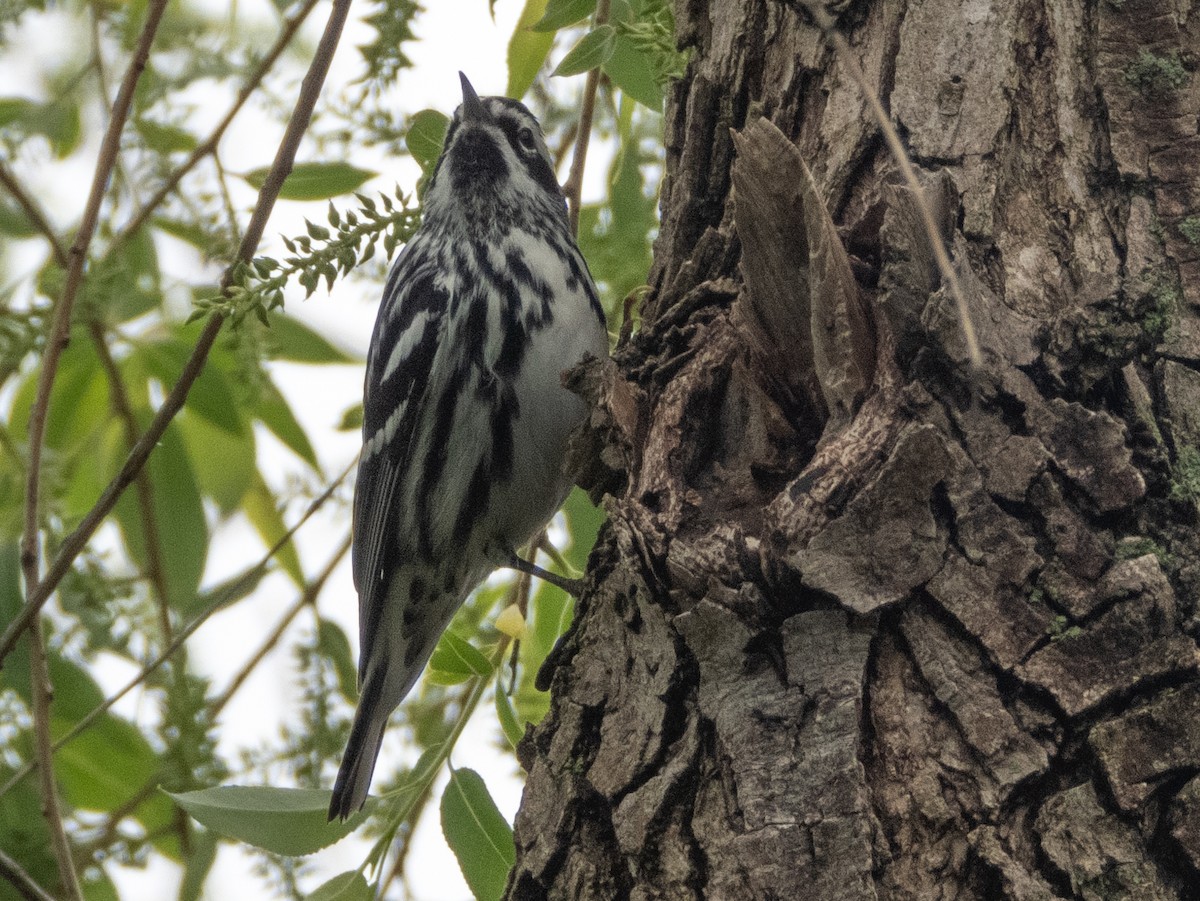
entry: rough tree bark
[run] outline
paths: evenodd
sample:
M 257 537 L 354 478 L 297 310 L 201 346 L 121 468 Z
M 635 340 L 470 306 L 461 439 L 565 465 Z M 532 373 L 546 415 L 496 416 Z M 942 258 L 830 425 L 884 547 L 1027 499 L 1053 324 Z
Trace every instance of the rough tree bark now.
M 583 380 L 600 446 L 587 480 L 610 511 L 573 628 L 552 661 L 552 711 L 520 748 L 529 779 L 516 826 L 518 861 L 509 883 L 510 898 L 926 899 L 1200 898 L 1200 679 L 1197 674 L 1197 499 L 1200 495 L 1200 82 L 1200 6 L 1187 0 L 881 0 L 838 4 L 838 25 L 904 138 L 944 235 L 979 331 L 984 365 L 971 372 L 955 307 L 932 260 L 912 193 L 903 187 L 858 87 L 794 0 L 676 1 L 678 42 L 695 56 L 668 99 L 662 228 L 640 330 Z

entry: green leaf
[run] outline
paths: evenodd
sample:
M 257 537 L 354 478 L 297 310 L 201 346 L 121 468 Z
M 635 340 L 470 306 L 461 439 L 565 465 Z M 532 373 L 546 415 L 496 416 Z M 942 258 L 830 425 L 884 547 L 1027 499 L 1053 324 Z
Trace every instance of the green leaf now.
M 362 874 L 356 871 L 350 871 L 338 875 L 328 880 L 306 897 L 306 901 L 371 901 L 373 894 L 371 888 Z
M 336 428 L 340 431 L 354 431 L 362 428 L 364 420 L 364 408 L 362 403 L 357 403 L 348 408 L 344 411 L 341 419 Z
M 39 234 L 37 229 L 20 206 L 6 198 L 0 198 L 0 234 L 15 238 L 29 238 Z
M 120 901 L 116 888 L 103 868 L 89 868 L 82 873 L 80 878 L 81 888 L 85 901 Z
M 201 497 L 179 425 L 171 422 L 147 464 L 152 487 L 152 505 L 168 600 L 173 607 L 186 608 L 193 604 L 204 569 L 208 547 L 208 531 Z M 116 518 L 131 557 L 144 569 L 148 563 L 143 518 L 136 487 L 123 494 L 116 506 Z
M 651 158 L 641 152 L 637 122 L 622 130 L 621 149 L 614 160 L 609 174 L 610 182 L 608 203 L 604 205 L 587 204 L 580 210 L 579 245 L 601 290 L 606 309 L 614 309 L 629 292 L 645 282 L 651 259 L 651 236 L 657 224 L 656 201 L 644 193 L 644 182 L 641 165 L 651 163 Z M 632 110 L 634 105 L 627 103 L 622 108 Z
M 655 70 L 647 54 L 636 46 L 627 35 L 617 34 L 610 57 L 603 64 L 604 71 L 618 88 L 643 105 L 657 112 L 662 112 L 664 100 L 664 92 L 655 77 Z
M 211 251 L 212 240 L 210 235 L 196 223 L 159 216 L 155 216 L 151 220 L 154 226 L 164 232 L 189 244 L 206 253 Z
M 138 119 L 135 123 L 135 127 L 146 143 L 149 148 L 163 154 L 169 154 L 175 152 L 191 152 L 197 147 L 198 141 L 194 136 L 179 126 L 158 123 L 145 119 Z
M 508 83 L 505 91 L 508 97 L 519 100 L 523 98 L 544 64 L 554 41 L 554 34 L 533 32 L 530 27 L 541 19 L 547 6 L 546 0 L 527 0 L 515 27 L 507 49 Z
M 33 101 L 24 98 L 14 97 L 0 97 L 0 129 L 21 122 L 35 105 Z
M 521 675 L 512 702 L 519 722 L 540 723 L 549 710 L 549 694 L 537 690 L 535 683 L 537 675 L 555 644 L 570 624 L 574 610 L 574 600 L 559 588 L 543 583 L 530 600 L 529 613 L 530 631 L 520 645 Z
M 597 5 L 597 0 L 549 0 L 543 15 L 530 29 L 536 32 L 554 32 L 561 28 L 575 24 L 593 14 Z
M 502 680 L 498 678 L 494 694 L 497 717 L 503 733 L 510 746 L 515 750 L 525 734 L 519 721 L 510 699 L 501 684 Z
M 319 473 L 320 467 L 314 448 L 283 395 L 269 378 L 264 375 L 252 411 L 254 416 L 259 420 L 286 446 Z
M 266 545 L 271 548 L 286 534 L 287 529 L 273 495 L 256 469 L 249 489 L 243 499 L 243 508 L 248 518 Z M 276 560 L 298 586 L 303 586 L 305 581 L 298 554 L 293 541 L 289 539 L 274 556 Z
M 87 730 L 66 744 L 55 756 L 55 770 L 65 798 L 72 806 L 88 810 L 109 811 L 125 804 L 142 790 L 158 769 L 159 758 L 139 729 L 131 723 L 110 713 L 99 715 Z M 46 656 L 54 697 L 51 710 L 50 732 L 54 739 L 61 738 L 104 701 L 104 695 L 97 683 L 81 666 L 53 651 Z M 13 653 L 5 661 L 4 684 L 13 688 L 26 703 L 30 703 L 30 681 L 28 653 Z M 133 810 L 133 815 L 150 834 L 168 823 L 171 815 L 170 805 L 152 797 Z M 178 844 L 173 840 L 155 846 L 174 859 L 178 859 Z
M 584 36 L 564 57 L 552 73 L 555 76 L 570 76 L 580 74 L 605 64 L 612 55 L 616 40 L 616 31 L 613 26 L 606 24 L 597 27 Z
M 280 312 L 275 312 L 270 315 L 270 329 L 262 331 L 268 358 L 310 364 L 345 364 L 360 362 L 357 358 L 334 346 L 331 342 L 298 319 Z
M 308 855 L 337 841 L 354 830 L 365 818 L 365 810 L 353 815 L 345 821 L 326 821 L 330 795 L 326 790 L 246 786 L 222 786 L 182 793 L 164 792 L 198 822 L 217 833 L 274 853 L 290 856 Z
M 358 699 L 357 670 L 348 638 L 339 625 L 321 617 L 318 622 L 317 637 L 317 648 L 333 664 L 337 677 L 339 690 L 348 701 L 355 703 Z
M 451 770 L 449 782 L 443 794 L 440 807 L 443 835 L 457 858 L 465 880 L 478 901 L 495 901 L 503 896 L 509 871 L 515 862 L 515 849 L 511 827 L 500 813 L 481 776 L 472 769 Z
M 42 104 L 25 98 L 9 97 L 0 99 L 0 128 L 8 127 L 32 135 L 40 135 L 48 139 L 53 152 L 59 159 L 69 155 L 78 145 L 82 133 L 79 107 L 66 99 Z
M 415 114 L 410 118 L 406 139 L 406 144 L 410 153 L 426 174 L 431 173 L 441 153 L 449 124 L 449 119 L 445 114 L 433 109 L 425 109 Z
M 587 494 L 577 487 L 573 487 L 562 508 L 566 519 L 571 541 L 563 554 L 573 567 L 582 573 L 586 568 L 588 558 L 594 545 L 601 527 L 606 520 L 606 515 L 603 509 L 593 504 Z
M 33 112 L 32 119 L 33 130 L 47 137 L 53 151 L 57 157 L 64 158 L 78 146 L 82 133 L 79 107 L 73 103 L 64 100 L 38 106 Z
M 118 473 L 128 454 L 129 447 L 123 423 L 112 418 L 93 438 L 88 449 L 81 453 L 78 462 L 72 468 L 61 496 L 62 514 L 67 522 L 73 525 L 83 518 L 94 505 L 96 500 Z
M 185 408 L 215 425 L 233 434 L 240 434 L 246 431 L 246 426 L 241 417 L 233 386 L 220 367 L 216 365 L 206 365 L 191 387 L 185 402 Z M 143 361 L 148 373 L 160 380 L 168 390 L 175 385 L 193 351 L 191 346 L 176 335 L 162 340 L 141 345 L 133 357 Z
M 379 173 L 361 169 L 344 162 L 314 162 L 295 165 L 283 184 L 279 196 L 283 199 L 302 201 L 322 200 L 353 192 L 364 183 Z M 244 178 L 254 188 L 261 189 L 269 172 L 270 168 L 262 168 L 246 174 Z
M 35 774 L 22 780 L 0 798 L 0 849 L 20 863 L 29 876 L 46 889 L 53 893 L 52 897 L 62 897 L 62 889 L 52 848 L 53 844 L 41 809 L 37 778 Z M 0 888 L 0 897 L 7 901 L 18 901 L 23 897 L 6 888 Z M 0 764 L 0 784 L 7 784 L 14 771 Z M 5 660 L 5 676 L 11 660 L 11 656 Z M 6 747 L 13 748 L 20 745 L 6 741 Z
M 110 324 L 122 324 L 159 307 L 162 299 L 161 279 L 156 248 L 148 230 L 140 229 L 125 240 L 117 243 L 102 259 L 92 264 L 84 288 L 84 295 Z
M 84 446 L 111 419 L 108 383 L 90 339 L 81 329 L 73 329 L 71 340 L 60 356 L 59 371 L 53 387 L 45 434 L 46 446 L 63 451 Z M 18 441 L 27 441 L 29 415 L 36 392 L 39 370 L 31 371 L 14 396 L 8 418 L 11 437 Z
M 430 659 L 431 676 L 443 684 L 455 684 L 475 676 L 490 676 L 493 671 L 493 666 L 487 658 L 468 642 L 448 629 L 440 639 Z M 447 677 L 452 681 L 442 681 Z
M 227 516 L 236 512 L 253 479 L 256 466 L 256 449 L 253 429 L 244 429 L 239 434 L 216 426 L 208 419 L 188 411 L 176 419 L 191 461 L 198 485 L 203 495 L 212 499 L 222 514 Z
M 204 885 L 215 861 L 218 844 L 216 833 L 206 830 L 196 830 L 192 833 L 190 853 L 187 857 L 178 895 L 178 901 L 200 901 L 203 893 Z
M 184 608 L 184 613 L 191 614 L 206 610 L 215 604 L 226 606 L 243 599 L 251 594 L 266 575 L 271 571 L 270 567 L 259 567 L 256 563 L 229 579 L 225 580 L 198 594 L 194 608 L 190 609 Z

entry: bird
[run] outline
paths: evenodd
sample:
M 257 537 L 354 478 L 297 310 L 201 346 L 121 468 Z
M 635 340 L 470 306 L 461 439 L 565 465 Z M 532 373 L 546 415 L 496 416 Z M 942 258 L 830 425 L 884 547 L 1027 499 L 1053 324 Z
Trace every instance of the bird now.
M 520 102 L 500 96 L 479 97 L 461 71 L 462 101 L 449 123 L 442 151 L 423 195 L 421 225 L 390 268 L 368 351 L 364 387 L 363 441 L 353 502 L 352 572 L 359 599 L 359 702 L 331 797 L 329 819 L 345 819 L 364 806 L 389 715 L 414 686 L 451 618 L 474 588 L 496 568 L 511 567 L 542 574 L 515 554 L 551 519 L 573 483 L 564 467 L 568 438 L 586 416 L 586 404 L 562 385 L 562 374 L 587 358 L 608 355 L 607 325 L 594 281 L 573 235 L 564 194 L 537 118 Z

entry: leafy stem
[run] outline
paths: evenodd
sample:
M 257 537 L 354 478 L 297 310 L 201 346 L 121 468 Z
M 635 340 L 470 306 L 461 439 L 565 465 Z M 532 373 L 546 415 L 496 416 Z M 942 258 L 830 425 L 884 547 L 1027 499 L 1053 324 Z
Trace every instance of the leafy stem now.
M 380 203 L 359 193 L 360 209 L 341 212 L 330 203 L 327 216 L 329 227 L 306 221 L 307 233 L 293 238 L 283 237 L 284 246 L 293 254 L 282 261 L 264 255 L 233 267 L 230 285 L 223 294 L 197 300 L 190 322 L 215 313 L 227 317 L 236 328 L 250 312 L 268 326 L 267 312 L 284 305 L 283 289 L 293 278 L 306 289 L 306 297 L 313 295 L 323 277 L 331 289 L 339 275 L 343 275 L 374 257 L 377 242 L 382 236 L 385 255 L 390 257 L 398 245 L 407 241 L 417 229 L 420 219 L 420 210 L 410 205 L 410 199 L 397 188 L 395 198 L 380 193 Z

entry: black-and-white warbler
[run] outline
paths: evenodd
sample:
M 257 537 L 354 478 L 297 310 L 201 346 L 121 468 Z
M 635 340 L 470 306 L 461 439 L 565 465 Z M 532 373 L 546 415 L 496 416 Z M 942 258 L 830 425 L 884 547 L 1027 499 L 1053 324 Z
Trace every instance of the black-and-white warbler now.
M 537 120 L 521 103 L 502 97 L 478 97 L 463 75 L 463 100 L 448 129 L 443 150 L 425 193 L 421 228 L 399 255 L 389 274 L 368 354 L 364 396 L 364 441 L 354 500 L 353 575 L 360 599 L 360 702 L 330 803 L 330 818 L 349 816 L 364 804 L 388 717 L 414 685 L 451 617 L 476 585 L 496 567 L 515 565 L 515 551 L 545 525 L 571 487 L 563 466 L 568 437 L 585 415 L 584 404 L 561 385 L 561 374 L 587 356 L 607 353 L 606 327 L 593 281 L 571 233 L 564 198 Z

